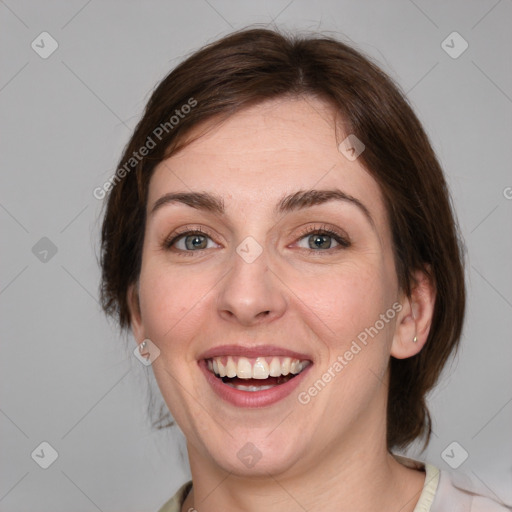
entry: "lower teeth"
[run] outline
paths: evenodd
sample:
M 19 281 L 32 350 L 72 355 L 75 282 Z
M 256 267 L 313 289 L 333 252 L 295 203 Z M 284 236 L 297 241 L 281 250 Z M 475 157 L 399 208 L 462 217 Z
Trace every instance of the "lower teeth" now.
M 253 392 L 266 390 L 275 387 L 275 385 L 259 386 L 257 386 L 235 385 L 228 382 L 224 383 L 231 387 L 239 390 Z

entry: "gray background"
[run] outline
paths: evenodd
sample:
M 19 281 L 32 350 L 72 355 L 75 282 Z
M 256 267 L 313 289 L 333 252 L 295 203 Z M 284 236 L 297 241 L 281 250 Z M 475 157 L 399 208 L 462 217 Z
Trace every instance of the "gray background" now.
M 96 299 L 99 276 L 97 260 L 101 204 L 92 194 L 114 171 L 121 152 L 155 84 L 186 55 L 229 31 L 254 23 L 332 32 L 370 55 L 403 87 L 429 134 L 447 173 L 468 251 L 469 306 L 462 350 L 430 398 L 435 434 L 424 458 L 444 469 L 450 469 L 441 454 L 454 440 L 470 454 L 459 469 L 469 473 L 500 498 L 512 500 L 512 389 L 511 364 L 512 296 L 511 177 L 512 145 L 512 80 L 510 50 L 512 43 L 512 1 L 372 1 L 284 0 L 259 2 L 218 0 L 177 2 L 149 1 L 28 1 L 0 0 L 1 44 L 0 106 L 2 119 L 0 213 L 2 244 L 0 291 L 2 355 L 0 359 L 0 511 L 155 511 L 188 476 L 181 432 L 152 432 L 146 416 L 146 369 L 132 356 L 133 339 L 127 344 L 101 313 Z M 45 471 L 30 456 L 43 440 L 58 451 L 58 459 Z M 450 57 L 440 44 L 455 30 L 470 44 L 459 58 Z M 45 60 L 30 45 L 46 30 L 60 46 Z M 41 262 L 45 245 L 33 247 L 44 236 L 58 248 Z M 452 456 L 461 457 L 462 449 L 456 446 Z M 457 51 L 462 41 L 448 42 Z

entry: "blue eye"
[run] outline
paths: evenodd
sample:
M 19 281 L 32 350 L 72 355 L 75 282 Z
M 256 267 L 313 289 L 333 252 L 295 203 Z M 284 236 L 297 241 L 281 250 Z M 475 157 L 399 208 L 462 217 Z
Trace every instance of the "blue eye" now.
M 349 247 L 351 245 L 347 238 L 336 232 L 330 229 L 321 229 L 313 227 L 308 229 L 300 236 L 296 245 L 302 249 L 310 250 L 314 252 L 326 252 L 332 249 L 340 249 Z M 179 252 L 184 253 L 198 252 L 204 250 L 219 247 L 208 234 L 198 229 L 181 232 L 170 237 L 170 239 L 164 242 L 165 249 L 174 249 Z M 302 245 L 306 239 L 305 245 Z
M 325 252 L 331 249 L 345 249 L 351 245 L 347 235 L 337 232 L 325 225 L 320 227 L 316 226 L 312 226 L 306 229 L 299 238 L 299 244 L 303 239 L 307 239 L 307 245 L 306 247 L 299 245 L 302 249 L 310 249 L 314 252 Z
M 338 242 L 334 240 L 334 237 L 324 234 L 319 233 L 312 235 L 308 235 L 302 238 L 308 241 L 308 248 L 316 250 L 317 249 L 328 249 L 332 248 L 333 243 L 338 244 Z
M 213 242 L 210 237 L 202 233 L 197 231 L 193 232 L 182 233 L 170 241 L 167 245 L 168 247 L 175 246 L 178 250 L 187 251 L 201 250 L 214 247 L 216 245 L 208 245 L 208 241 Z
M 328 229 L 318 229 L 312 228 L 300 237 L 299 241 L 307 240 L 307 247 L 301 246 L 299 244 L 299 247 L 312 250 L 318 252 L 335 248 L 339 246 L 339 248 L 346 248 L 350 246 L 350 242 L 338 233 Z

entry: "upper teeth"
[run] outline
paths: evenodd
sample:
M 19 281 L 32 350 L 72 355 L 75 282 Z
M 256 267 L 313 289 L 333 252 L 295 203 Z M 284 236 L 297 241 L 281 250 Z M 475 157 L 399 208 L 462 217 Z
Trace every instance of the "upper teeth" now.
M 208 369 L 218 376 L 223 377 L 237 377 L 243 379 L 265 379 L 269 377 L 278 377 L 282 375 L 297 374 L 309 365 L 308 359 L 303 361 L 288 357 L 271 357 L 273 358 L 258 357 L 254 359 L 249 359 L 244 357 L 228 356 L 216 357 L 207 360 Z

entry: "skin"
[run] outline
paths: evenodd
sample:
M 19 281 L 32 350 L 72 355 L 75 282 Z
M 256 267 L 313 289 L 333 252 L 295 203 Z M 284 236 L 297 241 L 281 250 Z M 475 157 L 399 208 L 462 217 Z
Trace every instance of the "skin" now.
M 194 486 L 181 510 L 216 511 L 220 510 L 339 511 L 413 511 L 423 486 L 425 473 L 403 467 L 387 452 L 385 433 L 389 358 L 408 358 L 420 351 L 428 335 L 435 296 L 434 289 L 423 273 L 416 272 L 417 283 L 408 299 L 399 288 L 394 264 L 389 223 L 379 186 L 358 160 L 349 161 L 337 148 L 344 135 L 336 139 L 334 114 L 328 105 L 315 98 L 277 99 L 238 112 L 159 165 L 150 181 L 147 222 L 139 283 L 129 291 L 134 336 L 139 343 L 149 337 L 162 351 L 152 365 L 160 390 L 172 414 L 185 435 Z M 217 398 L 198 366 L 199 355 L 211 347 L 234 343 L 253 345 L 273 344 L 310 355 L 314 363 L 300 388 L 279 403 L 259 409 L 238 408 Z M 372 326 L 397 301 L 403 308 L 361 351 L 305 406 L 297 401 L 297 394 L 315 384 L 365 328 Z M 358 207 L 346 201 L 332 201 L 275 217 L 272 209 L 285 194 L 312 189 L 339 189 L 363 202 L 371 215 L 374 226 Z M 223 217 L 178 203 L 166 204 L 151 214 L 154 203 L 167 192 L 211 192 L 223 197 L 226 211 Z M 206 250 L 186 250 L 184 239 L 171 249 L 162 244 L 176 229 L 186 226 L 208 232 Z M 315 235 L 302 235 L 304 227 L 317 227 L 319 232 L 325 224 L 351 239 L 348 249 L 327 238 L 328 249 L 311 249 L 309 243 Z M 253 263 L 246 263 L 235 250 L 248 235 L 256 239 L 263 251 Z M 252 468 L 245 467 L 236 454 L 248 441 L 255 445 L 262 457 Z

